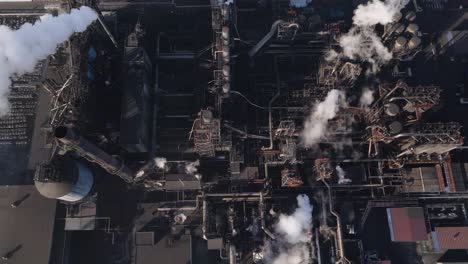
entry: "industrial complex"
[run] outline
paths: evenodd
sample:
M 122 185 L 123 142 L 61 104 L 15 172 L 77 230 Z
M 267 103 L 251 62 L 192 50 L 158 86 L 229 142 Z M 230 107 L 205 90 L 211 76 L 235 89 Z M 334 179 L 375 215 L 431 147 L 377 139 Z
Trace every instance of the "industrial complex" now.
M 0 264 L 389 264 L 468 263 L 468 146 L 464 141 L 468 134 L 468 0 L 9 0 L 0 2 L 0 214 Z

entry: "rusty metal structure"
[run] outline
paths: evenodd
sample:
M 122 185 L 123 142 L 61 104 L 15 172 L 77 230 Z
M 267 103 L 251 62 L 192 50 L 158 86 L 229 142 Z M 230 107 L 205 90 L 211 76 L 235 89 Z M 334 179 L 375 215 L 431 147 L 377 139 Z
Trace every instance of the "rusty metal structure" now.
M 387 84 L 381 84 L 379 87 L 380 98 L 382 98 L 383 109 L 386 114 L 390 116 L 394 116 L 398 114 L 400 110 L 410 116 L 412 112 L 415 115 L 408 118 L 408 122 L 416 121 L 420 119 L 423 113 L 439 103 L 441 90 L 438 86 L 424 86 L 420 85 L 414 86 L 410 86 L 402 80 L 398 80 L 395 85 Z M 389 106 L 394 107 L 395 104 L 398 108 L 393 111 L 388 110 Z

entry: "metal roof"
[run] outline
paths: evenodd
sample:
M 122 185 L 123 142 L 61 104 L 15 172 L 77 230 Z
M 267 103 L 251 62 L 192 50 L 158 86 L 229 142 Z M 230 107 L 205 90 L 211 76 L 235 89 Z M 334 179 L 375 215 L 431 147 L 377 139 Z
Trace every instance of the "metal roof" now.
M 423 208 L 419 207 L 404 207 L 402 208 L 387 208 L 387 214 L 388 222 L 390 230 L 391 240 L 397 242 L 413 242 L 418 241 L 427 240 L 427 231 L 425 223 L 424 213 Z
M 48 264 L 50 256 L 56 207 L 57 201 L 43 197 L 38 193 L 33 185 L 23 185 L 21 186 L 0 186 L 0 257 L 4 255 L 18 247 L 20 247 L 18 251 L 14 253 L 8 261 L 8 264 L 22 264 L 27 263 L 44 264 Z M 11 203 L 23 200 L 17 203 L 16 208 L 12 208 Z
M 165 181 L 164 189 L 169 190 L 192 190 L 201 189 L 200 181 L 196 179 L 193 175 L 183 174 L 166 174 L 165 177 L 166 183 Z
M 433 233 L 433 241 L 436 248 L 441 249 L 468 249 L 468 226 L 460 226 L 456 227 L 436 227 Z

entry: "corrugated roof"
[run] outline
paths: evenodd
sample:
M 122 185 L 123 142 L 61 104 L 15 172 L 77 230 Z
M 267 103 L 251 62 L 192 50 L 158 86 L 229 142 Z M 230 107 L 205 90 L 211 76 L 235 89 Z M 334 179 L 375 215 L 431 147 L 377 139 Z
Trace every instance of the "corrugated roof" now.
M 434 238 L 438 241 L 434 241 L 438 244 L 439 249 L 468 249 L 468 226 L 461 226 L 459 227 L 435 227 L 435 236 Z
M 402 208 L 387 208 L 387 215 L 390 232 L 392 241 L 399 242 L 412 242 L 426 240 L 427 238 L 427 231 L 425 223 L 423 208 L 419 207 L 404 207 Z

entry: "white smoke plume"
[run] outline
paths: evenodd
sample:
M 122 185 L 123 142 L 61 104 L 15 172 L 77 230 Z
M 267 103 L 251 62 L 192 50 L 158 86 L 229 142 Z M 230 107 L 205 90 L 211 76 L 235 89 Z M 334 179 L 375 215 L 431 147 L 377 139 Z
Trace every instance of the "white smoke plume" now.
M 340 167 L 342 166 L 337 165 L 335 169 L 336 169 L 338 176 L 338 184 L 347 184 L 351 182 L 351 179 L 346 178 L 346 172 Z
M 276 226 L 276 232 L 280 234 L 285 238 L 288 243 L 292 244 L 300 242 L 304 242 L 308 241 L 309 237 L 307 233 L 311 229 L 312 211 L 312 207 L 309 200 L 308 196 L 304 195 L 297 196 L 298 207 L 295 212 L 291 215 L 285 215 L 281 214 L 279 217 L 279 221 Z
M 353 24 L 360 27 L 367 26 L 373 26 L 378 24 L 385 25 L 392 22 L 394 18 L 400 11 L 410 0 L 388 0 L 384 1 L 378 0 L 372 0 L 366 4 L 362 4 L 358 6 L 354 12 L 353 20 Z
M 290 0 L 290 6 L 298 8 L 302 8 L 307 6 L 308 5 L 313 1 L 311 0 Z
M 371 66 L 371 71 L 375 73 L 379 70 L 380 66 L 392 59 L 392 54 L 382 43 L 380 37 L 375 34 L 374 26 L 378 24 L 385 25 L 392 22 L 394 18 L 410 0 L 388 0 L 384 1 L 378 0 L 372 0 L 366 4 L 359 5 L 354 12 L 353 21 L 353 26 L 347 33 L 340 37 L 339 42 L 343 53 L 337 54 L 330 53 L 327 58 L 329 60 L 339 59 L 344 58 L 369 62 Z
M 156 157 L 154 160 L 156 167 L 160 169 L 165 169 L 166 163 L 167 163 L 167 159 L 163 157 Z
M 370 106 L 373 102 L 374 101 L 374 97 L 373 95 L 374 91 L 373 91 L 366 87 L 366 88 L 363 89 L 360 99 L 360 106 L 362 107 L 366 107 Z
M 392 55 L 390 51 L 382 44 L 380 37 L 379 38 L 371 27 L 354 27 L 346 34 L 342 36 L 339 40 L 340 45 L 343 49 L 342 54 L 345 58 L 362 61 L 369 62 L 372 67 L 372 72 L 377 72 L 380 66 L 392 59 Z
M 286 249 L 279 254 L 271 263 L 274 264 L 299 264 L 308 263 L 307 260 L 309 257 L 309 250 L 307 246 L 306 245 L 303 245 L 299 246 L 293 247 L 289 249 Z
M 277 235 L 277 240 L 274 242 L 264 244 L 264 254 L 267 261 L 266 263 L 279 264 L 293 264 L 308 263 L 307 261 L 310 255 L 309 248 L 306 243 L 311 239 L 312 219 L 312 214 L 313 208 L 307 195 L 299 195 L 297 197 L 298 207 L 292 215 L 287 215 L 281 214 L 279 217 L 279 221 L 275 227 L 275 232 Z M 277 249 L 274 254 L 273 246 Z
M 68 14 L 61 14 L 54 17 L 49 14 L 40 17 L 38 21 L 33 24 L 27 23 L 21 26 L 17 31 L 0 24 L 0 115 L 4 115 L 8 113 L 9 109 L 8 95 L 11 82 L 10 78 L 14 75 L 20 75 L 33 71 L 36 64 L 41 60 L 46 59 L 49 55 L 54 54 L 58 45 L 67 40 L 76 32 L 83 32 L 97 17 L 96 12 L 88 7 L 84 6 L 78 9 L 74 9 Z
M 196 168 L 200 165 L 200 161 L 199 160 L 195 160 L 197 161 L 191 162 L 185 165 L 185 172 L 188 174 L 193 175 L 198 172 L 198 168 Z
M 346 103 L 344 92 L 334 89 L 329 91 L 324 101 L 316 104 L 311 113 L 304 123 L 304 128 L 301 135 L 302 142 L 305 147 L 311 147 L 318 143 L 322 139 L 326 136 L 328 129 L 328 121 L 334 118 L 341 107 L 345 107 Z

